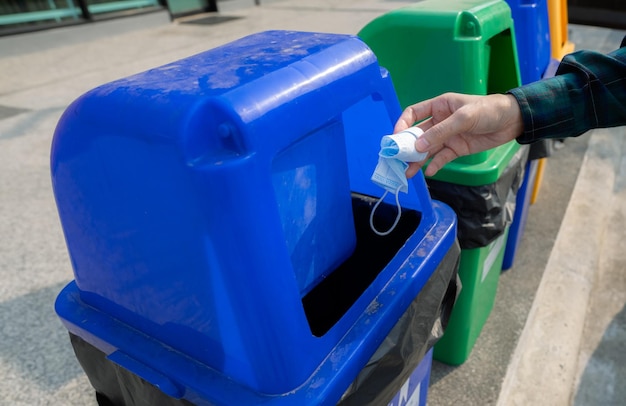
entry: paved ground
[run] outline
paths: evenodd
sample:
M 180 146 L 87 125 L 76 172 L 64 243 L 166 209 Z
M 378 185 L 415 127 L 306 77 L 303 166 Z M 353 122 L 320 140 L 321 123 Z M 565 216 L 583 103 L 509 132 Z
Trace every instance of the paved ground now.
M 247 34 L 268 29 L 292 29 L 353 34 L 378 15 L 411 1 L 371 0 L 318 1 L 314 3 L 295 0 L 264 2 L 261 7 L 253 7 L 253 2 L 234 0 L 220 2 L 221 16 L 240 17 L 217 25 L 170 23 L 166 12 L 17 36 L 0 38 L 0 227 L 0 405 L 96 405 L 91 387 L 74 358 L 66 333 L 51 307 L 58 292 L 73 277 L 52 195 L 49 174 L 50 141 L 59 116 L 71 101 L 94 86 L 218 46 Z M 622 160 L 626 128 L 595 131 L 570 141 L 549 160 L 537 202 L 531 206 L 526 230 L 514 268 L 502 274 L 494 310 L 468 361 L 458 368 L 434 363 L 429 394 L 429 405 L 623 405 L 626 375 L 626 278 L 623 272 L 626 262 L 622 241 L 626 227 L 626 168 Z M 624 32 L 584 26 L 570 26 L 570 37 L 577 47 L 607 51 L 618 45 Z

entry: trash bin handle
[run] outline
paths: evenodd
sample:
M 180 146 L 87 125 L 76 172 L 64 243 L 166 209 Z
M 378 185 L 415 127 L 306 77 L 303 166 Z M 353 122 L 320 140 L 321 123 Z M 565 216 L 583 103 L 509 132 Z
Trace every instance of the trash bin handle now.
M 176 399 L 181 399 L 183 394 L 181 389 L 172 381 L 170 379 L 154 369 L 118 350 L 107 356 L 107 359 L 121 367 L 133 373 L 156 387 L 167 395 Z

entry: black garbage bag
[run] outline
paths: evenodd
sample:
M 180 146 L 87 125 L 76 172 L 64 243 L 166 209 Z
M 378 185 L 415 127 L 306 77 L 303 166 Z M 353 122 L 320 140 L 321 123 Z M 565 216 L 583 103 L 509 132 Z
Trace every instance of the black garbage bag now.
M 528 146 L 523 145 L 512 158 L 500 177 L 493 183 L 480 186 L 467 186 L 430 179 L 426 180 L 432 198 L 446 203 L 456 212 L 458 220 L 458 239 L 462 249 L 485 247 L 504 233 L 507 227 L 512 221 L 515 210 L 517 192 L 522 183 L 529 150 Z
M 528 160 L 535 160 L 550 157 L 553 153 L 555 149 L 555 139 L 543 139 L 528 145 L 530 149 L 529 151 Z

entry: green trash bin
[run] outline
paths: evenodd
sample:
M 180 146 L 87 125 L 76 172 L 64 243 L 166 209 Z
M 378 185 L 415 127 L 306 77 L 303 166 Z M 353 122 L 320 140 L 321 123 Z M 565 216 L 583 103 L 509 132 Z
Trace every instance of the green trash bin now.
M 501 0 L 426 0 L 384 14 L 368 23 L 358 34 L 376 55 L 380 65 L 389 71 L 402 107 L 448 92 L 484 95 L 492 93 L 502 93 L 521 84 L 511 11 L 507 3 Z M 438 189 L 443 193 L 432 196 L 449 204 L 459 215 L 459 241 L 462 247 L 459 274 L 463 287 L 444 336 L 435 347 L 434 358 L 442 362 L 458 365 L 466 361 L 493 307 L 502 263 L 508 230 L 515 204 L 514 197 L 522 177 L 528 151 L 520 151 L 520 145 L 513 141 L 497 148 L 457 159 L 443 167 L 434 177 L 427 179 L 432 191 Z M 490 231 L 478 246 L 476 241 L 463 241 L 463 233 L 471 239 L 475 236 L 475 230 L 471 228 L 464 230 L 461 217 L 467 213 L 466 203 L 459 203 L 452 193 L 445 192 L 448 185 L 450 190 L 459 187 L 478 200 L 483 199 L 481 188 L 499 189 L 503 195 L 499 205 L 501 230 L 490 229 L 490 219 L 485 219 L 483 230 Z
M 429 189 L 433 198 L 447 203 L 456 211 L 458 218 L 458 239 L 462 248 L 458 273 L 462 284 L 462 289 L 450 318 L 446 332 L 434 348 L 434 358 L 445 363 L 456 365 L 463 363 L 468 357 L 493 307 L 504 256 L 509 230 L 516 204 L 516 194 L 522 182 L 529 150 L 527 146 L 522 147 L 509 143 L 497 150 L 492 150 L 488 160 L 482 164 L 491 163 L 492 169 L 481 173 L 472 170 L 474 165 L 467 165 L 465 173 L 472 180 L 483 179 L 485 183 L 474 186 L 429 179 Z M 486 180 L 495 178 L 498 173 L 497 179 L 490 183 Z M 463 173 L 460 169 L 457 176 Z

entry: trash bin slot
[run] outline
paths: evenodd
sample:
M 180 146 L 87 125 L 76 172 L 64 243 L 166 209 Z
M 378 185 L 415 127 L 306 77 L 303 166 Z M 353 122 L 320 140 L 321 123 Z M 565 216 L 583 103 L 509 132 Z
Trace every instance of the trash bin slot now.
M 517 59 L 516 60 L 515 48 L 511 45 L 514 43 L 511 29 L 507 29 L 492 37 L 487 43 L 487 50 L 486 55 L 489 59 L 487 63 L 489 67 L 487 78 L 487 93 L 501 93 L 520 85 L 518 66 L 516 65 Z
M 102 406 L 123 405 L 191 406 L 194 404 L 180 397 L 181 389 L 166 377 L 158 373 L 151 372 L 143 377 L 136 373 L 134 366 L 122 361 L 125 365 L 118 364 L 122 357 L 115 353 L 108 356 L 103 352 L 75 334 L 69 333 L 72 346 L 76 356 L 81 366 L 86 373 L 90 383 L 95 390 L 97 403 Z
M 407 210 L 403 209 L 401 219 L 392 233 L 383 237 L 376 235 L 371 229 L 369 223 L 369 215 L 378 198 L 352 193 L 352 200 L 353 215 L 356 233 L 356 247 L 352 255 L 308 293 L 303 298 L 302 302 L 309 325 L 313 334 L 319 337 L 324 335 L 341 318 L 382 271 L 417 228 L 421 218 L 421 214 L 414 210 Z M 382 203 L 377 209 L 373 223 L 379 228 L 384 229 L 392 224 L 397 214 L 397 207 L 393 204 Z
M 139 377 L 153 385 L 161 391 L 172 398 L 179 399 L 182 397 L 182 392 L 180 388 L 166 376 L 126 354 L 121 351 L 116 351 L 106 357 L 111 361 L 111 362 L 135 374 Z

